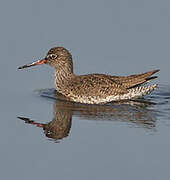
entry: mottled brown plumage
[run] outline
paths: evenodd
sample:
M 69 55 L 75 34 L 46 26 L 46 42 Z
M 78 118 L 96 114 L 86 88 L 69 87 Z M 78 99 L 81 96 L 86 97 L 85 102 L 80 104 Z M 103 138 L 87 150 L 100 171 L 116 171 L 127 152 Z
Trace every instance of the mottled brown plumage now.
M 145 73 L 127 76 L 113 76 L 102 74 L 75 75 L 73 72 L 73 66 L 72 57 L 70 53 L 65 48 L 61 47 L 55 47 L 50 49 L 45 58 L 45 59 L 20 67 L 19 69 L 41 64 L 47 64 L 51 66 L 55 69 L 55 80 L 54 82 L 56 90 L 63 95 L 68 99 L 75 102 L 93 104 L 98 104 L 127 99 L 132 99 L 141 97 L 149 93 L 155 89 L 157 85 L 153 85 L 145 87 L 141 85 L 150 81 L 153 79 L 157 78 L 157 76 L 151 76 L 155 73 L 159 71 L 159 70 L 150 71 Z

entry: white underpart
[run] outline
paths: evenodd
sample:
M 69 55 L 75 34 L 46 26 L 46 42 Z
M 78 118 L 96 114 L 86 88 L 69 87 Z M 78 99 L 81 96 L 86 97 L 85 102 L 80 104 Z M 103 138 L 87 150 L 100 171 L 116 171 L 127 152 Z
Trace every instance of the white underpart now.
M 71 96 L 71 98 L 72 100 L 78 102 L 82 103 L 95 104 L 105 103 L 113 101 L 127 100 L 140 98 L 150 93 L 155 89 L 156 89 L 157 85 L 158 84 L 154 84 L 154 85 L 147 86 L 143 86 L 134 88 L 128 90 L 128 93 L 121 95 L 112 96 L 108 96 L 104 98 L 103 98 L 96 96 L 87 96 L 89 97 L 85 96 L 78 96 L 80 95 L 73 96 L 75 95 Z

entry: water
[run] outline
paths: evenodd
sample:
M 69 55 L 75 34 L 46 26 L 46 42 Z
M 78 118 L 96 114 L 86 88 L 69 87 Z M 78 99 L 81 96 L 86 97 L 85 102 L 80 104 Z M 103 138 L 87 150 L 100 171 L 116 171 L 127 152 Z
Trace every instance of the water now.
M 34 91 L 35 95 L 35 99 L 43 101 L 35 109 L 31 108 L 29 110 L 30 114 L 21 112 L 18 115 L 17 124 L 22 137 L 16 141 L 21 143 L 18 150 L 21 154 L 20 162 L 24 161 L 24 166 L 18 165 L 22 170 L 27 168 L 33 172 L 36 178 L 47 178 L 50 173 L 50 177 L 67 178 L 68 176 L 72 178 L 89 178 L 93 177 L 98 179 L 106 177 L 118 177 L 125 178 L 126 175 L 130 178 L 148 179 L 153 178 L 159 179 L 163 175 L 159 176 L 155 172 L 155 168 L 159 169 L 159 174 L 167 173 L 169 161 L 169 142 L 167 138 L 169 133 L 170 121 L 170 94 L 169 92 L 170 86 L 166 85 L 159 85 L 158 89 L 144 99 L 136 101 L 127 101 L 120 103 L 112 103 L 105 105 L 87 105 L 68 102 L 61 99 L 60 95 L 55 92 L 54 89 L 44 89 Z M 42 171 L 42 169 L 48 169 L 48 173 Z M 47 114 L 48 119 L 43 118 Z M 36 114 L 37 110 L 40 113 Z M 41 105 L 44 104 L 45 108 Z M 123 174 L 121 172 L 123 168 Z
M 169 120 L 170 118 L 170 94 L 169 92 L 170 86 L 160 85 L 159 88 L 150 95 L 144 98 L 136 100 L 118 102 L 114 102 L 103 105 L 91 105 L 81 104 L 65 101 L 64 98 L 53 89 L 47 89 L 37 90 L 38 94 L 43 97 L 49 98 L 53 103 L 53 117 L 51 122 L 45 123 L 40 123 L 33 120 L 27 117 L 17 117 L 22 120 L 26 123 L 34 125 L 38 127 L 43 128 L 45 134 L 48 138 L 53 139 L 58 142 L 62 139 L 68 136 L 71 128 L 72 122 L 72 118 L 76 117 L 79 119 L 100 121 L 105 122 L 103 121 L 110 122 L 119 122 L 124 123 L 132 127 L 136 127 L 147 129 L 153 132 L 157 130 L 157 123 L 159 123 L 159 119 L 161 116 L 161 120 L 165 119 L 167 125 L 170 124 Z
M 116 0 L 82 1 L 76 0 L 68 1 L 64 0 L 40 1 L 27 0 L 5 1 L 1 0 L 0 5 L 0 18 L 1 22 L 0 45 L 1 50 L 0 71 L 0 108 L 1 112 L 0 141 L 0 177 L 5 180 L 12 179 L 59 179 L 63 180 L 88 179 L 104 179 L 151 180 L 170 179 L 170 173 L 169 169 L 170 159 L 169 153 L 170 149 L 170 86 L 169 75 L 170 57 L 169 53 L 170 41 L 169 31 L 170 27 L 170 2 L 165 0 L 160 1 L 148 0 Z M 19 71 L 17 67 L 42 58 L 52 46 L 63 46 L 70 50 L 73 56 L 75 74 L 104 73 L 114 75 L 127 75 L 135 73 L 140 73 L 159 68 L 161 73 L 157 73 L 158 77 L 155 81 L 160 87 L 150 95 L 139 101 L 133 101 L 103 105 L 82 105 L 63 101 L 53 90 L 53 73 L 51 68 L 44 66 L 27 69 Z

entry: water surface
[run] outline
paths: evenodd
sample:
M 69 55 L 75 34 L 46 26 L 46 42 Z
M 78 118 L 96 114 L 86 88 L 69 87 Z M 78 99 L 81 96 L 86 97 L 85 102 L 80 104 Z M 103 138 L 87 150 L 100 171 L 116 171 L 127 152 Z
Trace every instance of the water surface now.
M 63 0 L 54 0 L 50 1 L 42 0 L 24 0 L 6 1 L 0 0 L 0 20 L 1 24 L 0 39 L 1 58 L 0 63 L 0 118 L 0 176 L 2 180 L 17 179 L 38 179 L 42 180 L 49 179 L 72 180 L 79 179 L 83 180 L 92 179 L 101 180 L 105 179 L 148 180 L 170 180 L 169 166 L 170 162 L 170 83 L 169 79 L 170 55 L 169 51 L 170 43 L 170 1 L 164 0 L 160 1 L 150 0 L 117 0 L 113 1 L 107 0 L 88 0 L 84 1 L 76 0 L 69 1 Z M 63 46 L 69 50 L 73 57 L 75 74 L 103 73 L 114 75 L 127 75 L 145 72 L 150 70 L 159 69 L 158 79 L 153 82 L 159 84 L 159 88 L 140 102 L 133 102 L 113 103 L 102 106 L 95 105 L 91 106 L 66 102 L 55 96 L 53 92 L 53 73 L 51 67 L 43 66 L 18 71 L 17 67 L 42 58 L 52 46 Z
M 46 108 L 43 108 L 43 112 L 38 105 L 30 114 L 21 112 L 18 115 L 17 123 L 24 129 L 20 135 L 24 137 L 25 144 L 29 143 L 32 147 L 25 150 L 26 154 L 23 158 L 29 160 L 36 162 L 39 170 L 43 168 L 48 168 L 53 177 L 63 177 L 63 172 L 65 177 L 70 176 L 76 178 L 86 178 L 91 177 L 100 178 L 117 176 L 122 178 L 126 176 L 131 177 L 148 178 L 145 176 L 153 177 L 158 179 L 158 175 L 153 167 L 157 167 L 159 173 L 163 173 L 167 172 L 165 166 L 168 168 L 169 160 L 169 142 L 167 138 L 170 126 L 170 86 L 160 84 L 158 89 L 143 99 L 136 101 L 128 101 L 115 103 L 111 103 L 104 105 L 91 105 L 79 104 L 65 101 L 52 89 L 34 90 L 35 96 L 46 104 Z M 48 114 L 47 119 L 41 119 L 43 114 Z M 56 176 L 52 173 L 54 171 L 58 172 Z M 47 176 L 47 174 L 41 172 L 42 176 Z M 41 112 L 41 115 L 35 113 L 35 111 Z M 48 166 L 42 163 L 48 162 Z M 120 168 L 123 169 L 123 175 L 121 172 Z M 130 173 L 132 171 L 134 175 Z
M 53 117 L 51 122 L 45 123 L 40 123 L 33 120 L 27 117 L 18 116 L 18 118 L 24 121 L 29 124 L 35 125 L 43 129 L 46 136 L 55 140 L 59 140 L 64 138 L 68 136 L 72 125 L 72 118 L 77 117 L 80 119 L 89 120 L 111 122 L 120 122 L 135 128 L 139 127 L 141 128 L 148 129 L 151 131 L 157 131 L 156 124 L 160 122 L 158 122 L 160 117 L 166 120 L 169 125 L 170 111 L 170 86 L 160 85 L 159 88 L 150 95 L 140 99 L 134 100 L 130 100 L 117 102 L 113 102 L 103 105 L 90 105 L 71 102 L 65 100 L 63 96 L 55 91 L 55 89 L 47 89 L 37 90 L 36 93 L 41 96 L 46 98 L 50 98 L 53 103 Z

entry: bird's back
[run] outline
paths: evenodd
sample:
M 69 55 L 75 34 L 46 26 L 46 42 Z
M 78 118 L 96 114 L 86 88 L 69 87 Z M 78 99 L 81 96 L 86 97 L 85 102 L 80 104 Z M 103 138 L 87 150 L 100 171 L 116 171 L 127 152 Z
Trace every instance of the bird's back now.
M 149 81 L 155 78 L 156 77 L 149 77 L 153 74 L 157 72 L 157 70 L 153 71 L 137 75 L 125 76 L 110 76 L 102 74 L 93 74 L 74 76 L 70 82 L 68 83 L 64 93 L 63 94 L 68 97 L 73 101 L 82 103 L 95 104 L 105 103 L 113 101 L 121 100 L 126 99 L 130 99 L 143 96 L 150 92 L 156 88 L 156 85 L 145 87 L 139 87 L 140 85 Z

